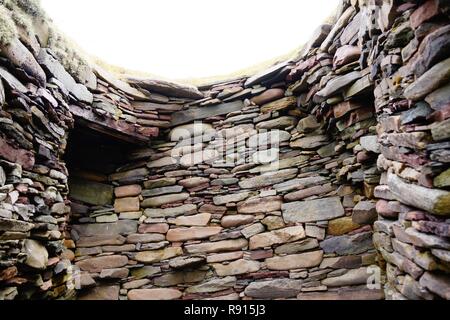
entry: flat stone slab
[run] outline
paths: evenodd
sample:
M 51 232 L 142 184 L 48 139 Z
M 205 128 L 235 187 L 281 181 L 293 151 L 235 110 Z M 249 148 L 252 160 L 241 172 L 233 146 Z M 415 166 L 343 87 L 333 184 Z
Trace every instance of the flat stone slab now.
M 171 126 L 179 125 L 191 122 L 196 120 L 200 120 L 205 119 L 211 117 L 223 115 L 237 111 L 240 111 L 243 107 L 243 102 L 239 100 L 234 102 L 226 103 L 213 106 L 197 108 L 198 107 L 192 107 L 187 110 L 183 111 L 176 112 L 172 114 Z
M 125 235 L 130 234 L 138 232 L 137 231 L 138 222 L 130 220 L 120 220 L 114 223 L 94 224 L 73 225 L 72 228 L 81 236 L 87 237 L 94 236 L 106 236 Z
M 331 198 L 327 198 L 315 200 L 303 201 L 287 203 L 283 204 L 282 207 L 283 216 L 287 224 L 288 223 L 301 223 L 328 220 L 341 217 L 346 214 L 339 197 L 333 197 Z

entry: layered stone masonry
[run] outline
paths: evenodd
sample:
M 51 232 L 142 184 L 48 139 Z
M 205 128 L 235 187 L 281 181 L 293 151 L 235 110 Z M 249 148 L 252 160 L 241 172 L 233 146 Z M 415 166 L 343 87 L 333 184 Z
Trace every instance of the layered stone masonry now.
M 386 299 L 449 299 L 450 286 L 448 249 L 450 202 L 448 176 L 449 100 L 449 6 L 444 0 L 421 1 L 342 1 L 334 24 L 320 26 L 297 60 L 282 63 L 254 76 L 196 88 L 158 81 L 135 79 L 119 81 L 99 68 L 95 69 L 96 85 L 88 88 L 75 82 L 45 49 L 34 59 L 17 60 L 17 49 L 2 50 L 2 114 L 1 177 L 3 198 L 0 222 L 0 297 L 5 298 L 67 298 L 77 290 L 79 299 Z M 151 145 L 131 151 L 128 162 L 102 183 L 102 198 L 96 192 L 101 186 L 80 182 L 86 189 L 72 187 L 68 195 L 68 173 L 61 159 L 73 120 L 118 139 L 140 143 L 153 136 Z M 23 110 L 32 110 L 31 118 Z

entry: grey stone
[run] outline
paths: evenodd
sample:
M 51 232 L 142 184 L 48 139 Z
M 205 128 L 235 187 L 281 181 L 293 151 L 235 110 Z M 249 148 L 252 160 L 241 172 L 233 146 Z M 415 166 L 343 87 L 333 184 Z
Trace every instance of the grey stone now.
M 318 221 L 329 220 L 343 216 L 344 216 L 345 212 L 339 197 L 334 197 L 328 198 L 314 200 L 286 203 L 282 205 L 283 218 L 285 219 L 286 223 L 295 223 L 314 222 Z

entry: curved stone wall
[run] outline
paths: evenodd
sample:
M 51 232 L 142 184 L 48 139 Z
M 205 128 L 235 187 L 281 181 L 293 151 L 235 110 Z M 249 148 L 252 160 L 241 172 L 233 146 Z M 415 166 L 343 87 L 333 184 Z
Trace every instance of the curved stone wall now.
M 94 79 L 87 86 L 77 83 L 48 49 L 31 50 L 23 39 L 1 46 L 0 91 L 1 107 L 0 299 L 48 298 L 125 299 L 449 299 L 448 217 L 450 210 L 448 183 L 449 93 L 449 6 L 444 0 L 423 1 L 342 1 L 334 24 L 320 26 L 297 60 L 279 64 L 254 76 L 196 88 L 167 82 L 137 79 L 119 80 L 97 66 L 93 68 Z M 89 172 L 68 173 L 63 158 L 73 123 L 134 146 L 126 162 L 108 175 Z

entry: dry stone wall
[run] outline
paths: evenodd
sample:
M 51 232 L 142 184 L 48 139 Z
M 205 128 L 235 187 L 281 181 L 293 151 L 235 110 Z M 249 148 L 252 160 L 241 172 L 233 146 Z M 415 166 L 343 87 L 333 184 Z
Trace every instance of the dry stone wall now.
M 297 59 L 279 64 L 254 76 L 207 85 L 198 88 L 161 81 L 138 79 L 119 80 L 96 66 L 85 85 L 76 83 L 46 48 L 33 55 L 22 44 L 1 49 L 2 144 L 0 148 L 2 196 L 0 215 L 0 298 L 67 298 L 75 295 L 80 299 L 246 299 L 449 299 L 449 230 L 450 198 L 448 187 L 449 92 L 449 7 L 447 1 L 342 1 L 333 24 L 320 26 Z M 63 161 L 68 133 L 75 123 L 133 146 L 125 162 L 108 175 L 79 171 L 75 182 Z

